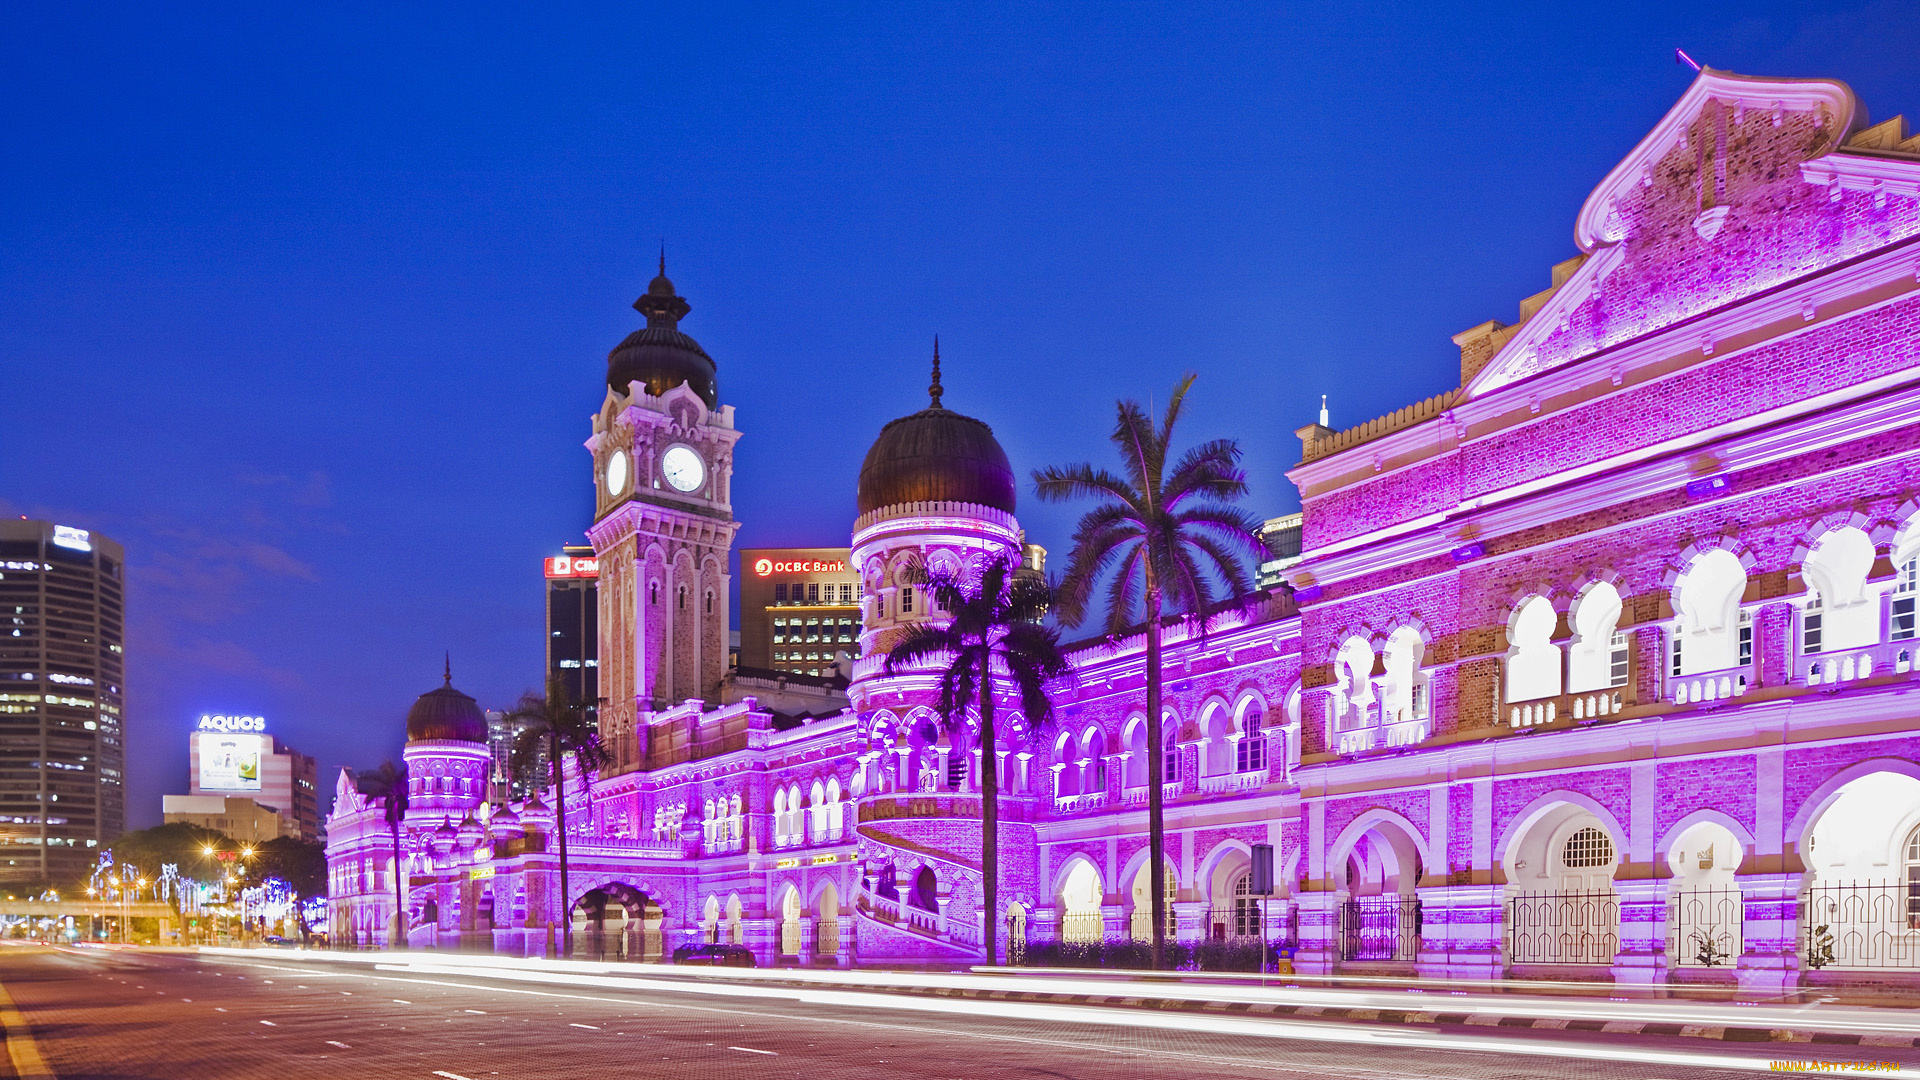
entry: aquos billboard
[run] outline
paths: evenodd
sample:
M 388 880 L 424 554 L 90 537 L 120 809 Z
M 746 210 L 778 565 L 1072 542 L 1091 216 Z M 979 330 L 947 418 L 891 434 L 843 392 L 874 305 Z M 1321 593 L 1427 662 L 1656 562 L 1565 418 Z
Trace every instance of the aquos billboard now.
M 266 748 L 264 735 L 249 733 L 263 730 L 264 724 L 260 717 L 204 716 L 194 737 L 197 742 L 199 765 L 198 788 L 204 791 L 257 792 L 261 790 L 261 761 Z

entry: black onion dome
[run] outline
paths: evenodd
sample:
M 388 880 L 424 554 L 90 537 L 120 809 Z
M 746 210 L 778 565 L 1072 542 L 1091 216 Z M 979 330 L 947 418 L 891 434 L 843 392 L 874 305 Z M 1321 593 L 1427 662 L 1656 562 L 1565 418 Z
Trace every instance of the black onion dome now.
M 887 423 L 865 457 L 858 479 L 858 508 L 861 515 L 891 505 L 924 501 L 949 501 L 983 505 L 1011 514 L 1015 511 L 1016 488 L 1009 460 L 987 423 L 943 408 L 936 340 L 930 408 Z
M 476 700 L 450 686 L 450 673 L 446 684 L 419 696 L 409 711 L 407 719 L 407 733 L 409 741 L 430 740 L 453 740 L 485 744 L 488 737 L 487 721 Z
M 646 385 L 650 394 L 658 396 L 675 386 L 686 384 L 711 408 L 718 407 L 714 362 L 694 339 L 677 329 L 677 322 L 691 310 L 687 301 L 676 294 L 673 283 L 665 276 L 663 253 L 659 273 L 633 307 L 647 317 L 648 325 L 632 333 L 608 354 L 608 386 L 621 394 L 629 393 L 629 384 L 636 381 Z

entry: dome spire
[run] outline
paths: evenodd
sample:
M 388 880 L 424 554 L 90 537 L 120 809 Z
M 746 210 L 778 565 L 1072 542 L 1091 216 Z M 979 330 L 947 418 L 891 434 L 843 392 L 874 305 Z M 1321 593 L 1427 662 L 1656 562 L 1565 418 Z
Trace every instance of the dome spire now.
M 690 306 L 687 301 L 677 295 L 674 285 L 666 275 L 664 241 L 662 241 L 659 259 L 659 273 L 650 283 L 645 293 L 632 306 L 647 317 L 649 328 L 677 329 L 677 322 L 690 312 Z
M 444 654 L 444 674 L 443 676 L 445 685 L 450 687 L 451 683 L 450 666 L 450 650 Z
M 943 409 L 942 401 L 943 391 L 940 372 L 939 341 L 936 333 L 934 340 L 931 382 L 929 389 L 932 409 Z

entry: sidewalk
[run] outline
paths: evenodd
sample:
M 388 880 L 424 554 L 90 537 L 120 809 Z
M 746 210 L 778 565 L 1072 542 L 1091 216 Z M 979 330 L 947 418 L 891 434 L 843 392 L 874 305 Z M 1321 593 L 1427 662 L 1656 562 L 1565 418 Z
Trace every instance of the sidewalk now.
M 535 960 L 430 951 L 341 953 L 264 950 L 206 949 L 212 954 L 404 967 L 418 965 L 510 978 L 518 971 L 548 977 L 572 974 L 600 979 L 720 985 L 873 992 L 934 998 L 1027 1002 L 1339 1022 L 1382 1026 L 1522 1029 L 1674 1037 L 1748 1043 L 1797 1043 L 1840 1046 L 1920 1048 L 1920 1009 L 1826 1003 L 1762 1004 L 1595 996 L 1593 984 L 1516 982 L 1490 983 L 1412 985 L 1413 980 L 1382 980 L 1375 986 L 1321 986 L 1308 976 L 1234 977 L 1169 973 L 1000 968 L 950 973 L 882 970 L 705 968 L 676 965 Z M 1541 992 L 1557 988 L 1577 989 L 1585 994 Z

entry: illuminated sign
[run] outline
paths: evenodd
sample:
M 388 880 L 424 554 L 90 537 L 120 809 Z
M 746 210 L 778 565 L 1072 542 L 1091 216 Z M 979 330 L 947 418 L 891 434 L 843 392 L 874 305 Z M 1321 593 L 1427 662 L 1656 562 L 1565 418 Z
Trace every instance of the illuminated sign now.
M 198 723 L 198 730 L 204 732 L 230 733 L 245 732 L 264 732 L 264 717 L 254 716 L 203 714 Z
M 776 869 L 791 869 L 799 866 L 800 860 L 796 858 L 784 858 L 776 861 Z
M 55 525 L 52 540 L 55 545 L 77 551 L 88 552 L 92 551 L 89 532 L 77 528 Z
M 469 879 L 474 881 L 489 879 L 495 876 L 495 867 L 491 866 L 473 868 L 469 874 Z
M 48 674 L 48 680 L 57 683 L 75 685 L 90 686 L 94 685 L 94 680 L 90 678 L 65 674 L 56 672 Z
M 818 866 L 831 864 L 839 862 L 840 857 L 838 854 L 823 854 L 812 857 L 812 865 Z
M 758 577 L 766 577 L 776 573 L 823 573 L 844 572 L 846 568 L 844 561 L 799 560 L 793 561 L 778 561 L 761 558 L 754 563 L 753 570 Z
M 261 763 L 264 739 L 261 735 L 200 733 L 195 736 L 199 745 L 199 788 L 208 791 L 257 792 L 261 790 Z
M 545 577 L 550 578 L 598 578 L 598 557 L 557 556 L 545 559 Z

